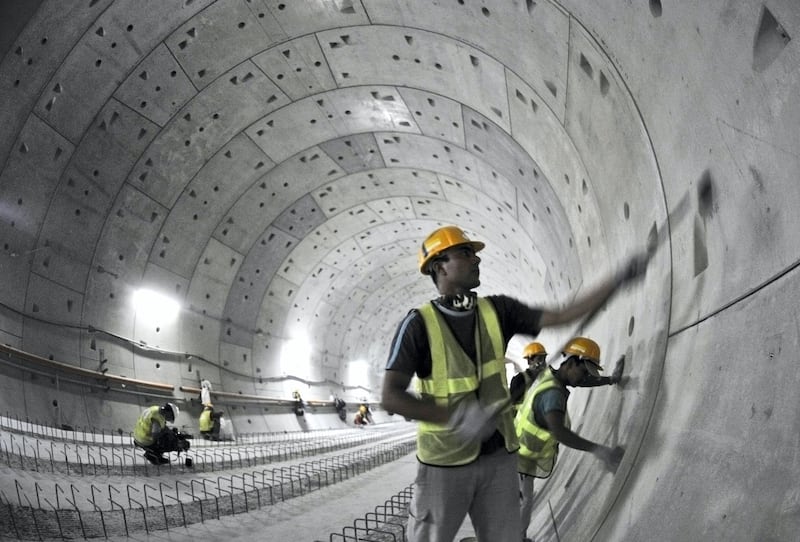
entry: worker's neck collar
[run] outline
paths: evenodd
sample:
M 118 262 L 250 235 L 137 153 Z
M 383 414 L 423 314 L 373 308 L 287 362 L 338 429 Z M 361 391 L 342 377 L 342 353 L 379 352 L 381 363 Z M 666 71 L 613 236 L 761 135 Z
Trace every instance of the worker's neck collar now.
M 473 310 L 477 303 L 477 293 L 469 291 L 469 292 L 451 295 L 443 294 L 436 300 L 439 305 L 445 308 L 460 312 Z

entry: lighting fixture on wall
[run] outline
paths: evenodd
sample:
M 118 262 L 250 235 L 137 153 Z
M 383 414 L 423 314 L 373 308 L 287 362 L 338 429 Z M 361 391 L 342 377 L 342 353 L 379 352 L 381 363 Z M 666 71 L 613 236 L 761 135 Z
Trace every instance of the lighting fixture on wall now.
M 140 289 L 134 292 L 132 299 L 137 318 L 145 320 L 145 322 L 155 324 L 165 324 L 173 322 L 177 317 L 180 309 L 180 305 L 176 300 L 155 291 L 148 289 Z

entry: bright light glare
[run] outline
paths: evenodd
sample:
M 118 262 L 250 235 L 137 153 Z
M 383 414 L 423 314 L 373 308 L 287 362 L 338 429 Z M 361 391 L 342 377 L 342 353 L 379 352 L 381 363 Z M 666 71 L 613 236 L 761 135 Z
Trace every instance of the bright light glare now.
M 284 345 L 281 352 L 281 366 L 284 373 L 302 377 L 307 376 L 310 368 L 311 363 L 312 345 L 307 333 L 303 330 L 298 329 L 291 332 L 291 338 Z
M 347 368 L 347 381 L 348 385 L 369 387 L 370 379 L 369 364 L 366 360 L 358 359 L 349 362 Z
M 180 307 L 178 302 L 160 293 L 147 289 L 140 289 L 133 293 L 133 302 L 137 317 L 143 319 L 148 323 L 169 323 L 175 320 L 178 314 Z

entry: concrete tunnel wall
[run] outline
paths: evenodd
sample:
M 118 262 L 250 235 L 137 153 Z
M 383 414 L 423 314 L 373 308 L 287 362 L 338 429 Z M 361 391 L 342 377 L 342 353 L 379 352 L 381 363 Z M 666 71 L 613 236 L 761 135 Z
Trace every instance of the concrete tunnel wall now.
M 288 398 L 298 386 L 306 399 L 328 399 L 330 392 L 377 397 L 389 339 L 406 309 L 434 295 L 431 283 L 414 272 L 418 242 L 439 223 L 457 223 L 485 242 L 481 293 L 509 292 L 531 303 L 558 304 L 620 265 L 625 255 L 644 248 L 654 228 L 664 238 L 643 283 L 626 290 L 584 332 L 600 341 L 607 366 L 626 353 L 630 378 L 623 388 L 576 391 L 570 406 L 579 434 L 628 449 L 617 475 L 604 474 L 591 456 L 565 450 L 553 477 L 540 488 L 534 524 L 545 539 L 577 540 L 792 540 L 799 530 L 797 369 L 798 157 L 798 35 L 800 12 L 792 2 L 470 2 L 346 1 L 319 3 L 223 1 L 165 2 L 134 10 L 128 2 L 44 2 L 9 46 L 0 68 L 0 195 L 2 222 L 0 333 L 4 342 L 31 353 L 95 369 L 103 349 L 111 373 L 196 387 L 199 373 L 221 390 Z M 98 411 L 114 429 L 152 398 L 52 381 L 3 364 L 2 408 L 9 413 L 55 423 L 89 424 Z M 158 325 L 136 319 L 126 302 L 130 290 L 153 284 L 180 297 L 185 307 L 177 322 Z M 239 431 L 268 430 L 288 424 L 286 415 L 238 406 L 228 411 Z M 315 340 L 309 366 L 300 368 L 282 362 L 280 351 L 299 322 Z M 574 330 L 564 328 L 541 335 L 551 349 Z M 88 325 L 126 339 L 89 331 Z

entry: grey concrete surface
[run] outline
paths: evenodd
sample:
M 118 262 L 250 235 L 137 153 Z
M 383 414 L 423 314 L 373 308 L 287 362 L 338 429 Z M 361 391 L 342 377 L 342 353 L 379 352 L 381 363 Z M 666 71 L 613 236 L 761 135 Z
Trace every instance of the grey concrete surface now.
M 199 540 L 235 540 L 268 542 L 292 541 L 329 542 L 331 533 L 330 525 L 339 525 L 338 533 L 377 505 L 390 499 L 408 485 L 409 478 L 413 479 L 416 463 L 416 457 L 412 454 L 387 466 L 379 467 L 361 476 L 357 480 L 349 480 L 328 488 L 281 503 L 259 512 L 223 518 L 219 521 L 212 521 L 182 529 L 177 529 L 150 534 L 137 534 L 131 537 L 116 539 L 120 541 L 131 540 L 146 542 L 187 542 Z
M 662 239 L 644 280 L 616 297 L 587 329 L 609 361 L 626 353 L 630 378 L 622 389 L 578 391 L 571 402 L 575 422 L 587 438 L 626 446 L 625 460 L 613 476 L 588 455 L 565 451 L 552 478 L 540 486 L 533 526 L 539 540 L 794 540 L 800 528 L 796 349 L 800 346 L 797 285 L 800 248 L 800 133 L 800 11 L 792 0 L 662 2 L 543 0 L 307 0 L 44 0 L 34 12 L 0 4 L 7 47 L 0 73 L 0 341 L 30 353 L 84 368 L 176 386 L 169 396 L 191 411 L 195 396 L 179 390 L 207 377 L 218 391 L 288 400 L 298 388 L 307 400 L 377 401 L 391 334 L 408 309 L 435 295 L 431 283 L 415 271 L 418 244 L 433 227 L 454 222 L 485 243 L 480 293 L 510 293 L 530 303 L 554 307 L 611 272 L 652 238 Z M 60 377 L 3 358 L 0 407 L 6 414 L 49 424 L 123 429 L 145 404 L 164 399 L 150 392 Z M 295 424 L 286 408 L 231 400 L 223 408 L 239 434 Z M 140 286 L 162 291 L 182 303 L 178 319 L 144 318 L 131 310 L 130 295 Z M 565 327 L 540 336 L 551 349 L 576 330 Z M 509 357 L 519 359 L 524 337 L 511 343 Z
M 61 435 L 47 436 L 15 431 L 0 433 L 0 445 L 4 462 L 0 467 L 0 539 L 18 536 L 25 540 L 91 538 L 123 539 L 186 540 L 195 537 L 206 540 L 232 539 L 257 540 L 267 528 L 269 540 L 327 540 L 332 533 L 340 533 L 357 519 L 363 523 L 366 514 L 407 491 L 414 478 L 414 425 L 404 422 L 371 425 L 363 429 L 278 433 L 223 442 L 195 440 L 186 455 L 168 454 L 173 463 L 157 468 L 146 463 L 131 443 L 119 440 L 113 444 L 88 438 L 82 445 L 64 441 Z M 41 509 L 32 522 L 30 504 Z M 194 458 L 194 466 L 184 466 L 183 457 Z

